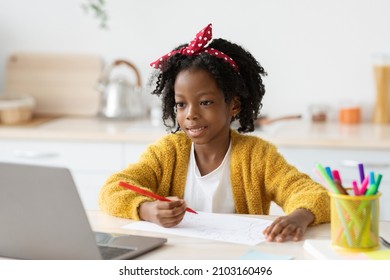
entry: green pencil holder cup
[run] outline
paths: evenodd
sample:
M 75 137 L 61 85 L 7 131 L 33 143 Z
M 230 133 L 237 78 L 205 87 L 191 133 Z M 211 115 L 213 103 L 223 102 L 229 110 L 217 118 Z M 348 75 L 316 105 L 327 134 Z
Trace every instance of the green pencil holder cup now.
M 358 252 L 376 250 L 379 246 L 379 200 L 381 193 L 376 193 L 378 194 L 366 196 L 353 196 L 331 193 L 329 193 L 331 200 L 331 243 L 333 247 L 339 250 L 354 252 Z

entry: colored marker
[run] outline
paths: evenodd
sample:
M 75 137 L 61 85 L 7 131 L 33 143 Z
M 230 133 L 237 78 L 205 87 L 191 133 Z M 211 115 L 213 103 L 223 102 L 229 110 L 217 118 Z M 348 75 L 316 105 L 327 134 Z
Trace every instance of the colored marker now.
M 146 190 L 129 184 L 121 181 L 120 183 L 119 181 L 119 185 L 125 188 L 129 189 L 138 193 L 144 195 L 148 197 L 153 198 L 160 201 L 171 201 L 171 200 L 167 198 L 156 194 Z M 198 214 L 198 213 L 190 208 L 186 208 L 186 211 L 193 213 Z
M 323 166 L 319 163 L 317 163 L 316 166 L 316 168 L 319 172 L 321 176 L 328 186 L 334 193 L 338 194 L 340 193 L 332 179 L 331 179 Z
M 355 181 L 357 180 L 353 180 L 352 183 L 352 185 L 354 193 L 355 196 L 359 196 L 360 194 L 357 182 Z
M 363 163 L 359 163 L 358 166 L 359 173 L 360 179 L 361 184 L 365 178 L 364 170 L 364 166 Z
M 377 179 L 372 185 L 370 181 L 370 186 L 367 190 L 366 194 L 365 194 L 366 196 L 371 195 L 375 195 L 378 191 L 380 183 L 382 178 L 382 174 L 378 174 Z
M 343 189 L 341 178 L 338 170 L 333 170 L 332 173 L 333 176 L 333 180 L 336 186 L 340 193 L 341 194 L 348 195 L 348 193 L 345 189 L 344 187 Z
M 335 169 L 335 170 L 332 171 L 333 179 L 335 181 L 341 182 L 339 183 L 342 184 L 342 182 L 339 171 Z
M 325 170 L 331 180 L 335 179 L 333 177 L 331 168 L 327 166 L 326 168 L 325 166 Z
M 366 192 L 368 187 L 369 180 L 369 176 L 367 175 L 364 179 L 361 185 L 360 192 L 359 190 L 360 195 L 365 195 Z
M 383 175 L 382 174 L 378 174 L 377 177 L 375 185 L 376 185 L 376 192 L 377 194 L 382 178 Z

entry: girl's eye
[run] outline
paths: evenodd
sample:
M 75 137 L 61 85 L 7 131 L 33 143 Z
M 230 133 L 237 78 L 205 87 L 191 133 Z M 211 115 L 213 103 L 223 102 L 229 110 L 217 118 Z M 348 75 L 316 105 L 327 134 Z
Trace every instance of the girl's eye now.
M 206 105 L 211 105 L 213 102 L 209 100 L 205 101 L 201 101 L 200 104 L 201 105 L 208 106 Z
M 177 107 L 175 108 L 183 108 L 184 107 L 184 103 L 182 102 L 176 102 L 175 106 Z

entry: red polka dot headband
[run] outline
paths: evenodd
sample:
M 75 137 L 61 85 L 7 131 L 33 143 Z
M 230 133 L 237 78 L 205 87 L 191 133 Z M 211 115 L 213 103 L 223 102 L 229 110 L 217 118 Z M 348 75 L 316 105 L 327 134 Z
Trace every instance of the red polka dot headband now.
M 180 49 L 181 50 L 176 50 L 169 52 L 150 64 L 154 68 L 158 69 L 162 67 L 162 63 L 168 59 L 173 55 L 177 53 L 181 53 L 181 54 L 190 56 L 199 54 L 204 52 L 217 57 L 223 59 L 233 67 L 235 71 L 239 72 L 239 68 L 233 59 L 227 55 L 220 51 L 213 48 L 205 47 L 205 46 L 212 38 L 212 24 L 210 24 L 197 33 L 195 38 L 190 42 L 188 46 Z

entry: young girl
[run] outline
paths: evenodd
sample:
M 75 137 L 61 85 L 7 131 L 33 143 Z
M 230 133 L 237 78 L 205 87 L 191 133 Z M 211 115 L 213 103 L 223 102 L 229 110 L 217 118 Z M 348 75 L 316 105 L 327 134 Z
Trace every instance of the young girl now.
M 271 200 L 281 206 L 287 215 L 276 219 L 263 233 L 269 241 L 300 240 L 308 226 L 329 221 L 329 201 L 327 190 L 286 162 L 273 145 L 257 137 L 243 134 L 254 130 L 254 121 L 258 117 L 265 91 L 261 76 L 267 75 L 263 68 L 248 51 L 237 45 L 223 39 L 211 39 L 212 35 L 211 23 L 199 32 L 190 44 L 183 45 L 163 56 L 150 65 L 158 69 L 156 87 L 153 93 L 163 98 L 163 123 L 173 131 L 148 148 L 137 163 L 111 176 L 101 190 L 99 200 L 100 206 L 105 212 L 119 217 L 150 221 L 165 227 L 172 227 L 180 223 L 186 212 L 187 205 L 198 211 L 221 213 L 260 214 L 269 214 Z M 156 201 L 119 186 L 120 180 L 170 198 L 170 202 Z M 231 123 L 236 120 L 239 125 L 237 130 L 231 128 Z

